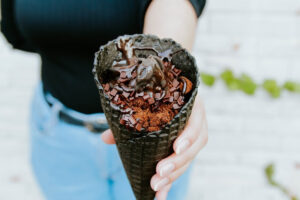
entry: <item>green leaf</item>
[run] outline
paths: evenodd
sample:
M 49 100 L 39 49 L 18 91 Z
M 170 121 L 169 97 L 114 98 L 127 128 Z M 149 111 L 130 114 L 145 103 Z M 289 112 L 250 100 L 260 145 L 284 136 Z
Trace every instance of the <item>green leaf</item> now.
M 293 197 L 292 195 L 291 200 L 298 200 L 298 198 L 294 196 Z
M 270 164 L 266 166 L 265 170 L 265 174 L 270 185 L 271 185 L 282 191 L 283 193 L 290 197 L 291 200 L 296 200 L 299 199 L 295 196 L 292 196 L 288 190 L 288 189 L 283 186 L 275 181 L 274 178 L 274 174 L 275 170 L 274 169 L 274 165 L 272 164 Z
M 225 83 L 227 85 L 228 89 L 232 90 L 236 90 L 240 89 L 240 85 L 239 80 L 235 77 L 234 76 L 231 70 L 228 69 L 226 70 L 221 74 L 221 78 Z
M 215 82 L 215 77 L 212 75 L 205 73 L 202 72 L 201 75 L 200 74 L 202 80 L 205 85 L 209 86 L 213 86 Z
M 273 179 L 274 173 L 274 166 L 273 164 L 269 164 L 265 169 L 265 173 L 268 181 L 270 185 L 271 184 L 272 185 L 276 185 L 276 184 Z
M 242 74 L 242 75 L 240 79 L 240 89 L 246 93 L 246 94 L 253 95 L 255 93 L 257 86 L 257 85 L 252 79 L 252 78 L 245 74 Z
M 269 80 L 265 80 L 263 84 L 263 88 L 274 98 L 276 98 L 280 97 L 281 91 L 281 90 L 276 81 L 271 79 L 267 79 Z
M 221 73 L 220 77 L 221 75 L 221 77 L 226 83 L 232 81 L 234 78 L 234 76 L 231 70 L 228 69 L 226 70 L 222 73 Z
M 283 88 L 291 92 L 293 92 L 300 93 L 300 83 L 295 82 L 291 81 L 286 81 L 284 85 L 283 84 Z

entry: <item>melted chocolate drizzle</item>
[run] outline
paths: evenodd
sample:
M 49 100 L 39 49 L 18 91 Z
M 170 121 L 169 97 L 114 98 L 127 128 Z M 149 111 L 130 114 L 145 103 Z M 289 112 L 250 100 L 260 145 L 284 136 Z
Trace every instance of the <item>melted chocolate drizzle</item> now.
M 131 58 L 128 57 L 128 53 L 126 49 L 126 46 L 129 41 L 129 39 L 125 40 L 120 40 L 118 44 L 120 45 L 116 44 L 117 48 L 122 54 L 122 59 L 114 62 L 112 68 L 109 69 L 119 75 L 125 71 L 127 79 L 131 79 L 129 86 L 133 88 L 122 88 L 126 91 L 131 91 L 135 89 L 140 92 L 144 90 L 153 91 L 158 87 L 163 89 L 164 92 L 167 86 L 167 82 L 165 74 L 167 73 L 164 68 L 163 62 L 171 62 L 172 56 L 179 52 L 183 50 L 183 49 L 173 52 L 170 48 L 163 52 L 159 52 L 152 47 L 131 47 L 133 54 Z M 156 53 L 156 55 L 150 55 L 146 58 L 137 58 L 135 52 L 137 50 L 148 50 L 152 51 Z M 132 75 L 135 70 L 137 71 L 136 77 L 132 78 Z

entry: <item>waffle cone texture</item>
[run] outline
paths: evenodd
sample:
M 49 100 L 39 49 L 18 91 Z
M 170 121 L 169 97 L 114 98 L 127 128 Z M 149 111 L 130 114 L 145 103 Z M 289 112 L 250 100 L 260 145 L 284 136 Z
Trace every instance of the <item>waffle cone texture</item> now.
M 138 132 L 130 131 L 123 125 L 119 123 L 121 115 L 120 111 L 116 110 L 110 106 L 110 99 L 104 91 L 99 78 L 102 76 L 104 71 L 111 67 L 114 60 L 122 59 L 122 54 L 117 49 L 116 44 L 119 39 L 130 39 L 134 47 L 152 47 L 159 52 L 170 49 L 175 52 L 183 48 L 177 43 L 170 39 L 159 39 L 158 37 L 151 35 L 135 34 L 137 35 L 126 35 L 109 42 L 105 45 L 101 46 L 99 51 L 95 53 L 94 67 L 93 72 L 95 81 L 100 94 L 101 104 L 106 116 L 108 123 L 116 141 L 117 148 L 127 175 L 134 193 L 137 200 L 152 200 L 155 196 L 155 192 L 151 189 L 150 184 L 151 177 L 156 173 L 156 166 L 159 161 L 173 153 L 173 143 L 179 134 L 183 129 L 191 113 L 194 101 L 196 96 L 199 83 L 199 74 L 194 57 L 185 50 L 179 52 L 173 55 L 172 62 L 178 69 L 182 70 L 181 74 L 189 79 L 193 84 L 192 91 L 185 96 L 186 102 L 177 115 L 159 131 L 151 132 Z M 154 51 L 144 50 L 136 50 L 136 57 L 146 57 L 151 54 L 155 55 Z

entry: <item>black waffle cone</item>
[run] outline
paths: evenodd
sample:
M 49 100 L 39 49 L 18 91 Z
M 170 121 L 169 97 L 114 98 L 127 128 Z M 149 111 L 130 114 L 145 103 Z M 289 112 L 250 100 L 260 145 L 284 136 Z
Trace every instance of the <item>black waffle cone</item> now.
M 109 125 L 113 133 L 123 165 L 137 200 L 150 200 L 154 199 L 155 193 L 150 186 L 150 180 L 156 171 L 156 166 L 158 162 L 169 155 L 173 152 L 172 146 L 174 141 L 183 129 L 191 113 L 194 101 L 196 96 L 199 83 L 199 73 L 194 58 L 185 50 L 179 52 L 174 55 L 171 62 L 178 68 L 182 70 L 181 74 L 191 80 L 193 84 L 192 91 L 185 98 L 187 101 L 178 114 L 167 124 L 160 131 L 150 132 L 136 132 L 130 131 L 124 126 L 119 123 L 121 115 L 119 111 L 110 106 L 110 100 L 104 92 L 99 80 L 104 71 L 112 66 L 113 61 L 122 57 L 121 53 L 117 51 L 116 42 L 121 38 L 131 39 L 136 47 L 154 47 L 159 53 L 171 48 L 173 53 L 183 48 L 174 41 L 170 39 L 159 39 L 157 36 L 137 34 L 138 35 L 127 35 L 118 38 L 101 47 L 99 51 L 95 54 L 95 59 L 93 72 L 97 86 L 99 90 L 102 107 L 105 113 Z M 153 51 L 145 50 L 138 50 L 135 55 L 139 57 L 144 57 L 154 53 Z

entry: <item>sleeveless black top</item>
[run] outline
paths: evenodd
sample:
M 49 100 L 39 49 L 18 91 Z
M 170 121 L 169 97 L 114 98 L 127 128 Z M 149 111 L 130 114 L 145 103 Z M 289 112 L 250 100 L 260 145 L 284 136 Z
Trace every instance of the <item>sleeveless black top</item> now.
M 2 14 L 1 29 L 8 41 L 12 44 L 14 48 L 38 53 L 41 57 L 42 65 L 41 70 L 41 74 L 44 90 L 48 91 L 65 105 L 73 109 L 83 113 L 92 113 L 101 112 L 100 102 L 97 89 L 94 82 L 92 73 L 94 54 L 98 49 L 100 45 L 104 44 L 120 35 L 138 33 L 142 33 L 144 17 L 145 11 L 152 0 L 2 0 Z M 199 18 L 205 4 L 205 0 L 190 0 L 196 11 Z

